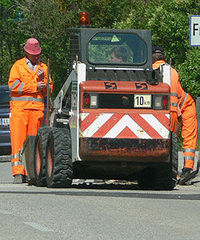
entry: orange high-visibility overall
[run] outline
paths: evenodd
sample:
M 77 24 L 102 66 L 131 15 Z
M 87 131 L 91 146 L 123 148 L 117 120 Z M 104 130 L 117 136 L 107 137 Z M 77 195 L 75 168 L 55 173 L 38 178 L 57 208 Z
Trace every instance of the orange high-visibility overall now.
M 25 57 L 15 62 L 10 71 L 9 83 L 10 95 L 11 99 L 10 100 L 11 118 L 10 116 L 10 130 L 12 151 L 11 162 L 12 166 L 12 170 L 13 176 L 19 174 L 26 175 L 25 168 L 19 158 L 19 151 L 22 150 L 23 145 L 28 135 L 36 135 L 38 130 L 41 126 L 43 121 L 44 109 L 44 98 L 47 92 L 47 89 L 41 92 L 38 92 L 37 84 L 39 80 L 40 81 L 36 73 L 40 67 L 44 70 L 44 81 L 47 85 L 48 79 L 48 70 L 47 66 L 43 62 L 39 62 L 35 70 L 31 70 L 27 64 L 26 57 Z M 49 79 L 49 88 L 51 93 L 53 89 L 53 83 L 51 77 Z
M 197 142 L 198 130 L 198 125 L 196 111 L 196 104 L 193 98 L 187 93 L 186 92 L 183 102 L 179 105 L 181 110 L 182 124 L 182 130 L 181 132 L 183 140 L 183 145 L 184 163 L 184 167 L 194 169 L 195 151 Z
M 173 127 L 173 118 L 174 118 L 176 122 L 177 120 L 174 113 L 177 111 L 177 115 L 181 112 L 182 124 L 182 128 L 181 133 L 183 140 L 183 145 L 184 163 L 184 167 L 193 169 L 194 167 L 195 152 L 197 141 L 197 137 L 198 127 L 196 111 L 196 105 L 194 99 L 187 93 L 183 90 L 179 80 L 179 76 L 176 70 L 171 67 L 171 93 L 170 100 L 171 104 L 170 108 L 171 112 L 171 130 L 175 132 L 176 132 L 176 128 Z M 153 65 L 153 69 L 157 69 L 160 65 L 165 63 L 165 61 L 163 60 L 157 60 Z M 178 111 L 178 107 L 179 109 L 181 111 Z

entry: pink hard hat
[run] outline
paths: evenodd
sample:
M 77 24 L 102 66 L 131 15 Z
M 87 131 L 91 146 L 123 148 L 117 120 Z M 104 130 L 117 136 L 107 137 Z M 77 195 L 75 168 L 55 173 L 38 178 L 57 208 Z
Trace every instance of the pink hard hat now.
M 39 43 L 37 39 L 33 38 L 29 38 L 26 43 L 24 47 L 24 50 L 28 53 L 32 55 L 38 55 L 40 54 L 42 50 Z

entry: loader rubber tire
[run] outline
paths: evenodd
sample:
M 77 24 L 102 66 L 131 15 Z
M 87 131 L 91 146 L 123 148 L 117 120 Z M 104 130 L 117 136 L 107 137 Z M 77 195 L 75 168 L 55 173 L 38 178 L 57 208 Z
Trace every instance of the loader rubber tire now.
M 41 127 L 38 131 L 35 141 L 34 158 L 34 162 L 35 180 L 35 185 L 38 186 L 46 186 L 46 161 L 47 143 L 50 131 L 51 131 L 51 128 L 46 126 L 45 127 Z
M 72 153 L 71 140 L 71 136 L 69 128 L 57 128 L 53 127 L 49 135 L 47 151 L 46 166 L 46 175 L 47 187 L 51 188 L 56 187 L 70 187 L 72 182 L 73 175 L 72 162 Z
M 177 183 L 178 163 L 178 150 L 177 137 L 175 133 L 171 133 L 171 148 L 170 159 L 169 163 L 163 163 L 155 167 L 151 167 L 144 169 L 142 173 L 139 175 L 138 180 L 138 184 L 141 189 L 150 190 L 173 190 Z

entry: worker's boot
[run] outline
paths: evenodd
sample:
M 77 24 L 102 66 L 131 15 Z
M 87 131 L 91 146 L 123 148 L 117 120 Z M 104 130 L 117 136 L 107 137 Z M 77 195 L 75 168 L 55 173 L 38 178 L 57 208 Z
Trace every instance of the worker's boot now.
M 14 175 L 14 179 L 13 184 L 20 184 L 28 182 L 27 181 L 27 176 L 19 174 L 18 175 Z
M 190 184 L 190 180 L 194 178 L 196 174 L 196 171 L 191 170 L 193 169 L 187 168 L 183 168 L 182 171 L 182 173 L 181 173 L 179 181 L 178 180 L 179 185 L 188 185 Z

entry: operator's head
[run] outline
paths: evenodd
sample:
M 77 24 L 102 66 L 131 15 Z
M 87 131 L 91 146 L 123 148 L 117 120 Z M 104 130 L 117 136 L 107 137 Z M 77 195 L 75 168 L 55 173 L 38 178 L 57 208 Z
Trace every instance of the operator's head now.
M 163 50 L 162 46 L 158 45 L 154 45 L 152 48 L 152 59 L 153 63 L 159 60 L 165 60 L 164 48 Z
M 42 49 L 41 48 L 38 40 L 34 38 L 29 38 L 26 43 L 24 47 L 24 49 L 26 53 L 26 55 L 30 61 L 34 64 L 36 64 L 38 61 L 39 60 Z
M 126 48 L 122 47 L 115 47 L 111 49 L 109 61 L 112 63 L 123 63 L 127 62 L 128 53 Z

